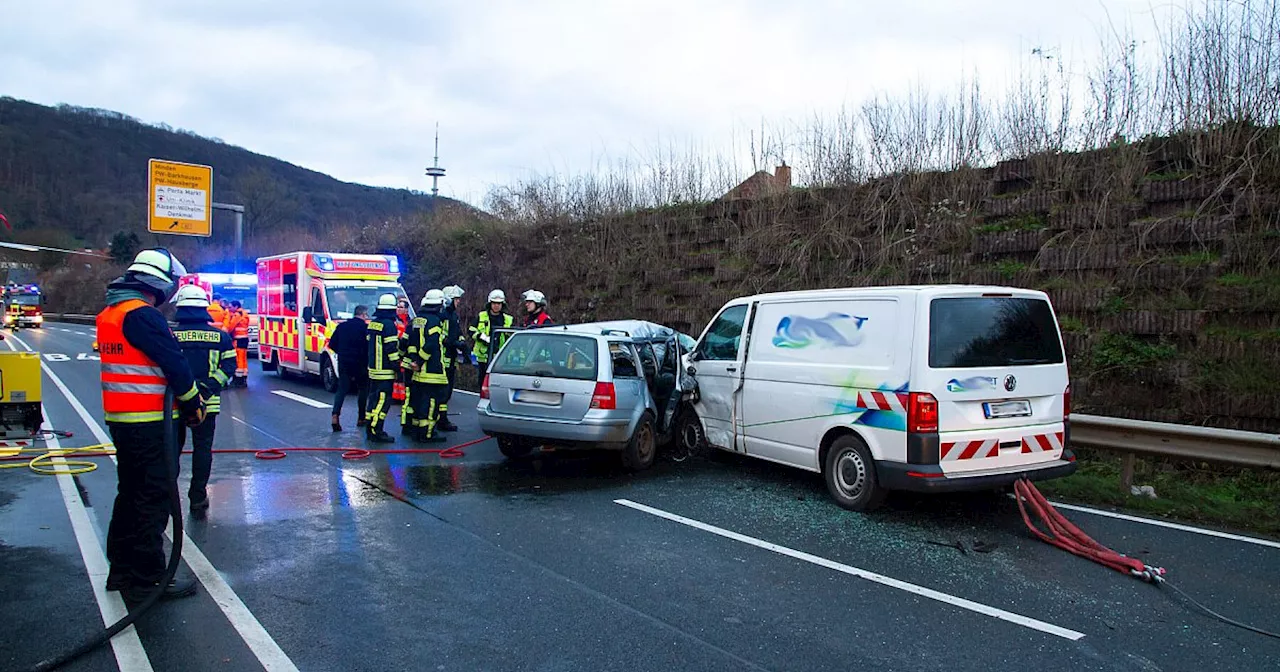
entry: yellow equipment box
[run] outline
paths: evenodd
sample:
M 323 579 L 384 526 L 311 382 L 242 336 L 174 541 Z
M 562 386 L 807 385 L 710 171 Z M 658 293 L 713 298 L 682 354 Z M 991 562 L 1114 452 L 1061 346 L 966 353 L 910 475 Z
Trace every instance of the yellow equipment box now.
M 41 404 L 41 361 L 39 353 L 21 352 L 0 352 L 0 438 L 10 438 L 29 437 L 41 428 L 43 420 Z

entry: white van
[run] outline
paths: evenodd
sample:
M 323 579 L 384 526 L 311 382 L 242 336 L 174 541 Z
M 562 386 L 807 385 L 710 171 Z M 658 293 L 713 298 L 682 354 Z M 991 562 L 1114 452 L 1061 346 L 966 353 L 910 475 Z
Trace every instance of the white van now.
M 691 418 L 682 431 L 685 445 L 701 444 L 822 473 L 833 497 L 844 508 L 869 511 L 881 502 L 887 490 L 943 491 L 997 489 L 1024 477 L 1035 480 L 1069 476 L 1077 466 L 1068 448 L 1069 378 L 1056 316 L 1045 292 L 1005 287 L 941 285 L 855 288 L 768 294 L 734 299 L 710 323 L 684 363 L 697 382 Z

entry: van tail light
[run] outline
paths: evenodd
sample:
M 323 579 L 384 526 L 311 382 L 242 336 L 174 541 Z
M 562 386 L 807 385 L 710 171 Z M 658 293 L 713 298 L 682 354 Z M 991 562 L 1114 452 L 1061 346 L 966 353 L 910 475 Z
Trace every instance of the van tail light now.
M 593 409 L 610 410 L 616 410 L 617 406 L 616 388 L 613 383 L 598 382 L 595 387 L 590 407 Z
M 1064 390 L 1063 405 L 1063 418 L 1064 422 L 1067 421 L 1071 411 L 1071 389 L 1069 384 Z
M 490 399 L 490 378 L 488 374 L 486 374 L 482 382 L 480 394 L 480 399 Z
M 929 393 L 917 392 L 909 393 L 907 425 L 908 432 L 915 433 L 935 433 L 939 431 L 939 412 L 938 403 L 935 397 Z

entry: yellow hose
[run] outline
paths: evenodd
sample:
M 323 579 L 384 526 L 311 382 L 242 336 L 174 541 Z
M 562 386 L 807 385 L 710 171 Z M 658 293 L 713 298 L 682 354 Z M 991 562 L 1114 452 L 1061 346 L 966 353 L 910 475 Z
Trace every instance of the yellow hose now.
M 75 475 L 87 473 L 97 469 L 97 463 L 76 459 L 64 459 L 74 454 L 78 457 L 99 457 L 115 455 L 113 444 L 97 444 L 82 447 L 52 449 L 36 448 L 26 448 L 18 450 L 13 456 L 31 454 L 36 455 L 26 462 L 19 461 L 9 464 L 0 464 L 0 469 L 27 468 L 38 474 L 47 475 Z M 47 466 L 41 463 L 50 462 L 55 458 L 64 458 L 62 465 Z

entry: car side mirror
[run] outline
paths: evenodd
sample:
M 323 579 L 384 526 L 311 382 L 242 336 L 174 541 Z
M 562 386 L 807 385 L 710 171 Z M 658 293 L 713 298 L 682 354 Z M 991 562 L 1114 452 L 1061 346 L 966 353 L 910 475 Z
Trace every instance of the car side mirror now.
M 311 307 L 305 307 L 302 312 L 302 318 L 305 323 L 309 323 L 313 322 L 313 313 Z
M 696 375 L 696 368 L 693 366 L 688 366 L 686 370 L 686 373 L 691 376 Z

